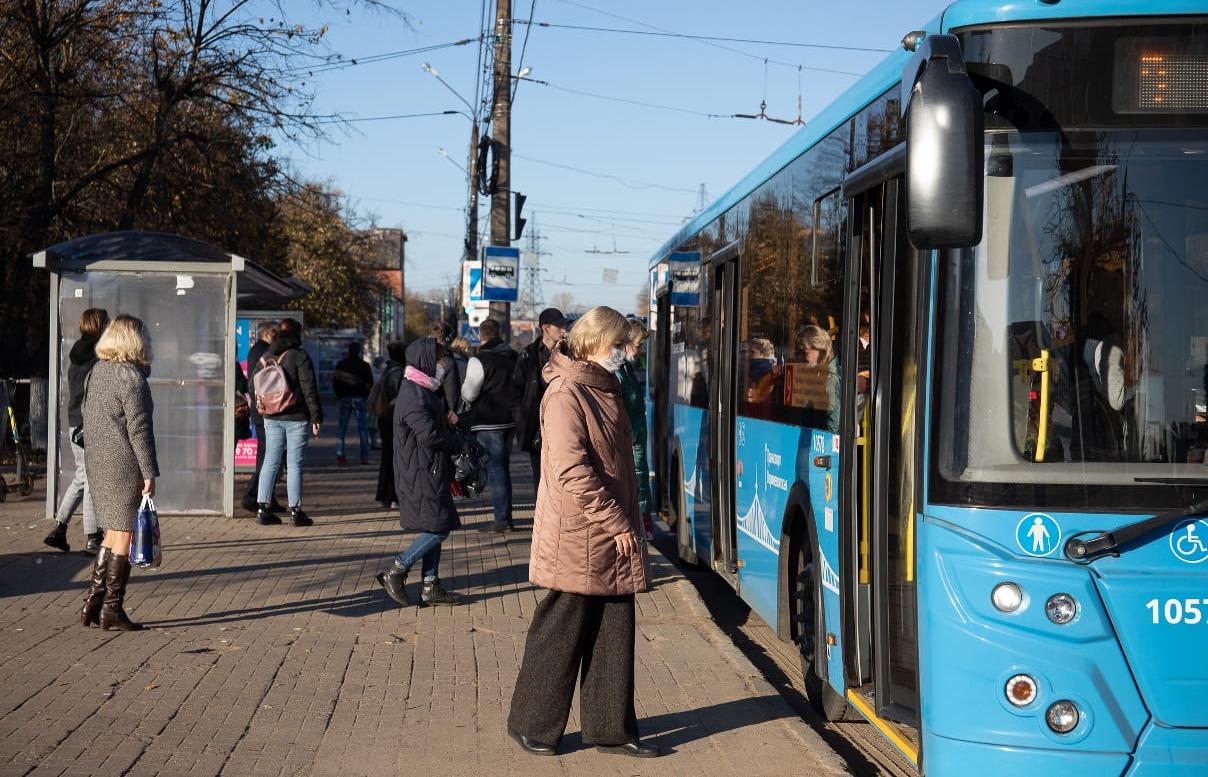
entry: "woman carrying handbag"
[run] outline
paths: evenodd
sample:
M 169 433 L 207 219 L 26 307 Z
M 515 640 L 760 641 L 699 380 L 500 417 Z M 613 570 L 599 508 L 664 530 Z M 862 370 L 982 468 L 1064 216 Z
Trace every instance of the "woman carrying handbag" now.
M 144 496 L 154 495 L 154 479 L 159 475 L 153 426 L 153 401 L 147 380 L 152 359 L 150 338 L 142 320 L 121 314 L 108 325 L 95 347 L 98 360 L 87 380 L 83 405 L 84 454 L 98 526 L 106 531 L 97 557 L 80 621 L 82 625 L 127 631 L 141 630 L 143 625 L 130 621 L 124 610 L 124 600 L 131 567 L 129 558 L 133 527 Z

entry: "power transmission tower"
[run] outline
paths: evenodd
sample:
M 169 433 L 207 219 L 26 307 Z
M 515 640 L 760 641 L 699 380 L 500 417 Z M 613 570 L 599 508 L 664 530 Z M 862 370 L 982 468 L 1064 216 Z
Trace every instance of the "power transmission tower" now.
M 529 224 L 529 235 L 524 268 L 525 276 L 520 301 L 520 315 L 526 319 L 535 321 L 541 309 L 545 307 L 541 276 L 542 269 L 540 264 L 542 256 L 550 254 L 541 250 L 541 237 L 537 224 L 536 213 L 534 213 Z
M 694 215 L 702 212 L 708 207 L 710 198 L 709 194 L 704 183 L 701 183 L 699 187 L 697 198 L 694 210 Z
M 490 245 L 510 246 L 510 221 L 509 206 L 511 197 L 510 174 L 510 123 L 512 83 L 510 60 L 511 56 L 512 28 L 511 0 L 497 0 L 494 38 L 495 42 L 493 74 L 492 156 L 495 172 L 490 211 Z M 499 321 L 504 342 L 510 341 L 510 302 L 490 302 L 490 317 Z

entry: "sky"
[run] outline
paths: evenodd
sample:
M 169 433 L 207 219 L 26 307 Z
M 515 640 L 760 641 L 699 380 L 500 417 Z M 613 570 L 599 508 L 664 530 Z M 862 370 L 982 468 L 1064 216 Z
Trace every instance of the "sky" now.
M 525 66 L 548 85 L 520 81 L 514 96 L 512 126 L 512 188 L 527 195 L 525 236 L 516 244 L 527 251 L 534 226 L 541 237 L 542 292 L 548 305 L 558 293 L 570 293 L 576 305 L 606 304 L 632 313 L 652 254 L 698 208 L 703 184 L 706 204 L 716 199 L 801 128 L 764 121 L 728 118 L 733 113 L 758 114 L 765 99 L 767 116 L 791 120 L 812 118 L 916 29 L 943 10 L 939 0 L 746 0 L 513 0 L 514 18 L 534 23 L 514 25 L 513 73 Z M 306 79 L 318 113 L 339 113 L 353 122 L 321 142 L 280 143 L 276 150 L 302 178 L 332 182 L 358 212 L 374 216 L 379 226 L 406 229 L 406 285 L 418 293 L 446 286 L 460 273 L 468 185 L 465 172 L 471 122 L 461 114 L 365 121 L 377 117 L 467 109 L 460 99 L 421 67 L 426 62 L 467 102 L 474 103 L 479 61 L 477 42 L 316 73 Z M 407 19 L 364 10 L 290 4 L 302 24 L 328 25 L 327 46 L 348 60 L 477 38 L 484 0 L 392 0 Z M 753 39 L 763 43 L 725 42 L 538 26 L 542 24 Z M 771 42 L 874 49 L 867 51 L 775 45 Z M 484 226 L 489 204 L 484 197 L 479 204 Z M 607 283 L 605 270 L 616 270 L 616 283 Z

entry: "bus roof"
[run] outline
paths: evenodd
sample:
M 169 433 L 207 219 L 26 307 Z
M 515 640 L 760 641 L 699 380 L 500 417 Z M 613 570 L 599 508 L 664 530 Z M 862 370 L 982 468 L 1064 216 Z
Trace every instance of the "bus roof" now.
M 742 200 L 787 165 L 876 98 L 900 81 L 902 71 L 910 56 L 909 52 L 898 48 L 848 89 L 713 203 L 677 231 L 651 258 L 650 265 L 656 264 L 694 235 Z M 1208 0 L 1017 0 L 957 0 L 920 29 L 931 34 L 974 25 L 1023 21 L 1120 16 L 1187 15 L 1208 13 Z

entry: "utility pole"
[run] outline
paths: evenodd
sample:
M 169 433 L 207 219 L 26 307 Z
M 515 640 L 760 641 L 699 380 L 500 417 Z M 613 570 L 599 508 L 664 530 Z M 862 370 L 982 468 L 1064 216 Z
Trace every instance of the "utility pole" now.
M 469 180 L 468 218 L 465 246 L 464 261 L 471 262 L 476 261 L 478 254 L 478 154 L 479 134 L 479 126 L 477 120 L 472 120 L 472 124 L 468 170 Z
M 497 0 L 493 76 L 492 140 L 492 158 L 495 185 L 491 197 L 490 226 L 490 245 L 510 246 L 510 222 L 509 205 L 511 196 L 510 177 L 510 122 L 512 86 L 510 60 L 511 56 L 512 26 L 511 0 Z M 498 321 L 504 341 L 510 341 L 510 303 L 491 301 L 490 306 L 490 317 Z

